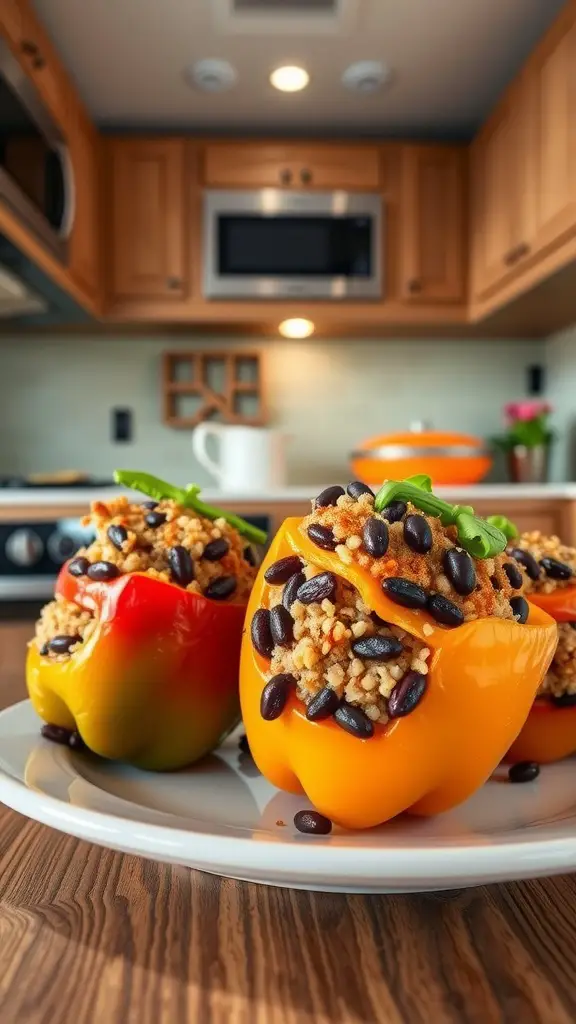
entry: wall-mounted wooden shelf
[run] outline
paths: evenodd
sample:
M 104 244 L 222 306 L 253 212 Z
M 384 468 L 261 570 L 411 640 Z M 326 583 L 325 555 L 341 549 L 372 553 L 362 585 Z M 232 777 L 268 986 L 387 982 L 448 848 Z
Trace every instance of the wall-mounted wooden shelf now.
M 224 423 L 256 426 L 265 423 L 265 408 L 262 377 L 261 354 L 248 351 L 221 352 L 220 351 L 166 352 L 163 357 L 163 417 L 164 423 L 175 428 L 192 428 L 204 420 L 216 420 Z

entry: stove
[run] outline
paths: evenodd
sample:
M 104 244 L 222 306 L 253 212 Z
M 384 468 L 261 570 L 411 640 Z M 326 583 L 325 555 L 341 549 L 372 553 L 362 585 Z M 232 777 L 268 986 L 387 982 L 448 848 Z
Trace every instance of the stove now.
M 86 477 L 71 479 L 59 478 L 55 476 L 52 480 L 48 478 L 40 480 L 24 476 L 12 475 L 0 476 L 0 489 L 74 489 L 106 488 L 115 486 L 114 481 L 110 479 L 100 479 L 92 477 Z

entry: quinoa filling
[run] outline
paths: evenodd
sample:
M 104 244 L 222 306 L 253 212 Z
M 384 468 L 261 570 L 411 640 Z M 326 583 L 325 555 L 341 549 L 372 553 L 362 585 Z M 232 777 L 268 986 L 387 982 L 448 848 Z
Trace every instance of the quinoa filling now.
M 142 504 L 132 504 L 123 496 L 107 503 L 94 502 L 82 525 L 93 525 L 96 535 L 94 542 L 78 552 L 68 565 L 70 575 L 96 580 L 111 580 L 125 573 L 143 573 L 158 580 L 175 584 L 188 592 L 201 594 L 210 599 L 232 603 L 246 603 L 254 581 L 256 570 L 253 552 L 233 526 L 223 519 L 210 520 L 171 500 L 147 501 Z M 88 637 L 95 627 L 94 614 L 61 597 L 57 597 L 42 610 L 32 642 L 42 654 L 59 661 L 66 660 Z
M 261 702 L 261 715 L 267 720 L 280 716 L 291 691 L 306 707 L 306 716 L 313 721 L 332 716 L 346 730 L 364 739 L 372 735 L 375 723 L 385 725 L 389 719 L 411 713 L 425 695 L 431 650 L 416 637 L 392 623 L 384 622 L 365 604 L 356 588 L 336 572 L 329 572 L 295 554 L 270 565 L 264 575 L 269 587 L 265 606 L 257 610 L 250 625 L 253 647 L 270 662 Z M 341 487 L 330 487 L 315 499 L 312 512 L 299 527 L 319 549 L 333 551 L 344 567 L 355 563 L 379 581 L 384 593 L 396 604 L 426 612 L 432 621 L 423 624 L 424 635 L 433 634 L 433 622 L 449 629 L 488 615 L 525 623 L 530 609 L 522 593 L 525 578 L 509 555 L 476 560 L 458 545 L 457 530 L 434 517 L 425 515 L 408 502 L 398 501 L 376 513 L 371 489 L 357 481 L 350 484 L 346 495 Z
M 527 594 L 534 593 L 551 594 L 557 590 L 576 585 L 576 549 L 563 544 L 556 535 L 546 536 L 537 530 L 523 534 L 514 541 L 509 553 L 517 560 L 525 578 L 525 590 Z M 576 704 L 576 623 L 558 623 L 558 645 L 550 668 L 538 692 L 538 697 L 551 700 L 561 706 Z

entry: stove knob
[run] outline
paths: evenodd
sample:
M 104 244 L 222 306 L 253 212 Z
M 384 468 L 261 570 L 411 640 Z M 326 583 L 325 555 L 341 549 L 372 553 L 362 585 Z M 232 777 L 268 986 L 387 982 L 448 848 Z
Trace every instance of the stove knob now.
M 20 528 L 12 533 L 8 538 L 5 545 L 5 553 L 8 561 L 19 567 L 31 567 L 40 561 L 44 550 L 44 546 L 41 538 L 36 532 L 28 528 Z
M 49 554 L 51 558 L 56 564 L 61 565 L 68 559 L 73 557 L 81 544 L 78 540 L 64 533 L 54 532 L 48 539 L 47 545 Z

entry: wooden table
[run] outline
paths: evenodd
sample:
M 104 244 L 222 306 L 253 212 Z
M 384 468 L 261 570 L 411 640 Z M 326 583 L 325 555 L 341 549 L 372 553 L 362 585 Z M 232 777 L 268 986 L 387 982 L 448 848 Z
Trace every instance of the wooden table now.
M 110 852 L 35 824 L 0 806 L 0 1024 L 298 1024 L 309 1021 L 348 1024 L 472 1022 L 476 1024 L 572 1024 L 576 1018 L 576 882 L 569 877 L 433 895 L 345 896 L 304 893 L 235 882 Z M 0 625 L 0 707 L 25 696 L 22 672 L 25 640 L 31 627 Z

